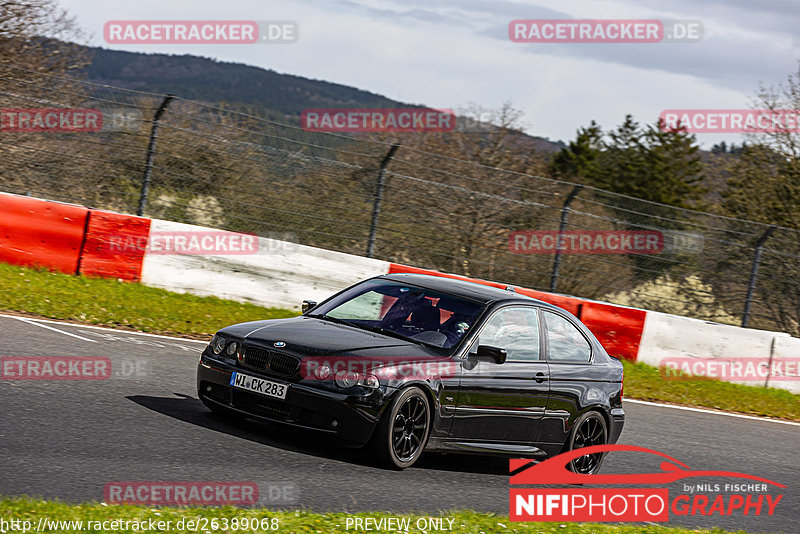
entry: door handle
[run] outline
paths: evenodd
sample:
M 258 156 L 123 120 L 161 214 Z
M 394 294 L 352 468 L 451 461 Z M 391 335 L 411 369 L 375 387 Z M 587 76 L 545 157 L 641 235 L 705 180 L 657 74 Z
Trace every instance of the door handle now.
M 538 383 L 544 382 L 548 379 L 546 375 L 542 372 L 537 372 L 535 376 L 534 375 L 534 380 Z

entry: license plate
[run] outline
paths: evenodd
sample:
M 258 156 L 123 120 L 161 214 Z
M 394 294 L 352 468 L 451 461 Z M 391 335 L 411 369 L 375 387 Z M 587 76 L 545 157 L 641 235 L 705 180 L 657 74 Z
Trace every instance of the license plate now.
M 247 375 L 237 372 L 233 372 L 230 381 L 230 385 L 237 388 L 285 400 L 288 388 L 287 385 Z

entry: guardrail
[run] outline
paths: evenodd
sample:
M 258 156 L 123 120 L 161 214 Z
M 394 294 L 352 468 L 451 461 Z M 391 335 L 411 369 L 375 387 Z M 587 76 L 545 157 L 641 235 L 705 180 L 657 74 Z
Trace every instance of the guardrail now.
M 139 281 L 144 253 L 115 254 L 106 244 L 112 236 L 122 235 L 147 239 L 151 223 L 149 219 L 88 208 L 81 206 L 10 194 L 0 193 L 0 261 L 23 266 L 49 268 L 63 273 L 118 278 L 130 281 Z

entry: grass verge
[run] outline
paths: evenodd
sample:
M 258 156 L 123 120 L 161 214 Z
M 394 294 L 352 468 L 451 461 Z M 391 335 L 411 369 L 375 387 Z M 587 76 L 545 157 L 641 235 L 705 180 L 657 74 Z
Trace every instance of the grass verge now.
M 632 524 L 564 523 L 511 523 L 507 517 L 468 511 L 444 512 L 430 516 L 410 514 L 389 514 L 382 512 L 360 514 L 328 513 L 322 514 L 305 511 L 278 511 L 267 509 L 246 509 L 230 507 L 206 508 L 159 508 L 136 506 L 110 506 L 94 503 L 70 505 L 59 502 L 24 498 L 0 499 L 0 519 L 30 521 L 30 532 L 39 526 L 39 521 L 50 520 L 46 525 L 52 528 L 43 528 L 37 531 L 67 533 L 92 531 L 97 532 L 218 532 L 252 532 L 315 533 L 346 532 L 346 519 L 358 517 L 379 519 L 385 517 L 400 517 L 410 519 L 408 532 L 424 532 L 416 523 L 420 518 L 437 517 L 445 519 L 444 524 L 449 526 L 448 519 L 452 519 L 452 532 L 481 534 L 498 532 L 525 533 L 631 534 L 678 534 L 689 533 L 722 534 L 729 531 L 716 529 L 688 529 L 655 525 Z M 102 528 L 103 522 L 113 520 L 133 522 L 163 521 L 166 528 L 146 529 L 135 529 L 132 524 L 119 524 L 117 529 Z M 231 520 L 238 518 L 237 525 L 244 524 L 242 520 L 259 520 L 259 528 L 231 529 Z M 188 520 L 194 520 L 200 528 L 187 528 Z M 266 529 L 261 529 L 260 522 L 265 518 Z M 53 525 L 52 521 L 73 522 Z M 211 526 L 211 520 L 216 520 L 217 529 Z M 74 521 L 82 521 L 81 530 Z M 226 519 L 229 528 L 224 528 Z
M 294 316 L 297 312 L 275 308 L 267 308 L 211 297 L 198 297 L 115 280 L 79 277 L 42 270 L 24 268 L 0 263 L 0 310 L 20 312 L 50 318 L 155 333 L 207 338 L 222 327 L 241 322 Z M 800 421 L 800 396 L 779 389 L 745 386 L 710 380 L 665 380 L 657 369 L 648 365 L 623 362 L 625 367 L 625 397 L 712 408 Z
M 49 318 L 162 334 L 174 334 L 206 339 L 221 328 L 236 323 L 255 320 L 291 317 L 298 314 L 289 310 L 263 307 L 211 297 L 198 297 L 116 280 L 66 275 L 45 270 L 30 269 L 0 263 L 0 309 L 37 315 Z
M 664 378 L 659 369 L 646 364 L 623 361 L 625 375 L 624 388 L 624 395 L 631 398 L 697 406 L 737 412 L 754 415 L 776 417 L 800 422 L 800 396 L 781 389 L 759 387 L 734 384 L 722 381 L 696 378 L 692 379 L 669 380 Z

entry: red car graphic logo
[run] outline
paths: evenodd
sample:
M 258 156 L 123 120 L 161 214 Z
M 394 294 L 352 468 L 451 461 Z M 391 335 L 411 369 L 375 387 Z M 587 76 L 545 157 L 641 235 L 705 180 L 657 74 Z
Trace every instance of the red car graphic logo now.
M 599 445 L 576 449 L 532 465 L 525 470 L 525 466 L 531 464 L 531 459 L 510 459 L 510 484 L 664 484 L 691 477 L 721 477 L 742 478 L 766 483 L 783 488 L 787 486 L 768 479 L 739 472 L 708 470 L 693 470 L 681 462 L 663 453 L 654 450 L 636 446 L 614 444 L 616 445 Z M 604 454 L 613 451 L 625 451 L 642 452 L 659 456 L 667 460 L 660 464 L 661 472 L 653 473 L 621 474 L 582 474 L 571 471 L 567 466 L 575 459 L 592 454 Z

